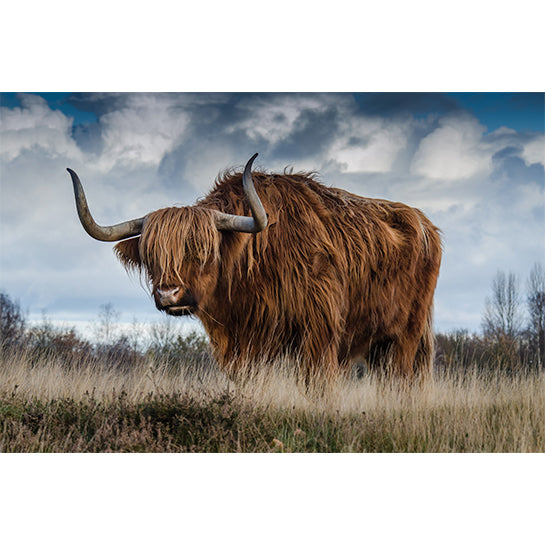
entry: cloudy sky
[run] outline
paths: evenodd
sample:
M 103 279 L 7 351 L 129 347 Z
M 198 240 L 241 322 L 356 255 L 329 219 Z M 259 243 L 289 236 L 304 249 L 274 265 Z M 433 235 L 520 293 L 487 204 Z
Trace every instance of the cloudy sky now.
M 422 209 L 443 232 L 445 252 L 436 295 L 436 330 L 445 331 L 460 328 L 479 330 L 484 301 L 496 270 L 514 271 L 520 278 L 522 288 L 533 262 L 545 260 L 545 176 L 544 95 L 523 93 L 323 93 L 159 93 L 2 93 L 1 98 L 0 174 L 1 190 L 0 221 L 0 289 L 19 301 L 32 320 L 39 320 L 44 310 L 51 319 L 69 325 L 95 319 L 101 305 L 110 302 L 121 314 L 121 321 L 157 321 L 161 317 L 137 279 L 128 277 L 112 253 L 113 244 L 96 242 L 83 231 L 76 214 L 67 166 L 79 172 L 95 219 L 104 225 L 143 215 L 151 210 L 175 204 L 190 204 L 210 189 L 217 174 L 228 167 L 241 167 L 253 153 L 259 152 L 258 165 L 274 172 L 290 165 L 296 170 L 317 170 L 323 183 L 362 195 L 401 201 Z

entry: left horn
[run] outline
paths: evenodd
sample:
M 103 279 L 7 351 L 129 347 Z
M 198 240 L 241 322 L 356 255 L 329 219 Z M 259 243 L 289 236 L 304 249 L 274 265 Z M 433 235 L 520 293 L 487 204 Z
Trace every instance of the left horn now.
M 82 225 L 86 232 L 92 237 L 100 241 L 118 241 L 135 236 L 140 235 L 145 221 L 145 216 L 141 218 L 131 220 L 111 226 L 100 226 L 94 220 L 89 210 L 87 202 L 83 188 L 78 176 L 72 169 L 68 168 L 67 169 L 72 179 L 78 215 Z
M 252 217 L 233 215 L 217 211 L 216 222 L 216 226 L 218 230 L 235 231 L 251 233 L 256 233 L 264 230 L 268 224 L 268 218 L 262 203 L 257 194 L 253 181 L 251 173 L 252 164 L 259 153 L 255 153 L 250 159 L 245 166 L 243 177 L 243 186 L 246 198 L 252 213 Z

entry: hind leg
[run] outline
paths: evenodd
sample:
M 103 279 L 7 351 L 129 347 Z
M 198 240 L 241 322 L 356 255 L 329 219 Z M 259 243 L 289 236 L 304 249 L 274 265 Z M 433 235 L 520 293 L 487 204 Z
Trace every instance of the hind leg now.
M 422 378 L 429 378 L 432 374 L 434 358 L 434 344 L 433 340 L 425 339 L 423 336 L 418 348 L 415 359 L 415 375 L 416 375 Z
M 404 379 L 411 380 L 414 375 L 414 365 L 419 341 L 411 338 L 396 338 L 374 343 L 370 351 L 368 359 L 369 365 L 372 369 L 381 371 L 388 378 Z
M 429 378 L 432 372 L 435 353 L 435 338 L 433 333 L 432 318 L 432 314 L 430 309 L 424 331 L 419 342 L 415 358 L 414 367 L 415 375 L 424 379 Z

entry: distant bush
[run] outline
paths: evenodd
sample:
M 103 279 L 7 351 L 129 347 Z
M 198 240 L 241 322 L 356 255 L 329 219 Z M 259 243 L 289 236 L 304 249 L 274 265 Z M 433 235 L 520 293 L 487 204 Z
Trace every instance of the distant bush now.
M 23 341 L 25 334 L 25 327 L 26 325 L 24 315 L 18 302 L 14 301 L 5 293 L 0 293 L 0 350 L 5 350 L 17 346 Z
M 533 359 L 531 347 L 522 333 L 515 338 L 498 336 L 494 338 L 483 336 L 463 330 L 457 330 L 450 333 L 440 333 L 436 335 L 436 367 L 443 369 L 475 369 L 494 371 L 503 371 L 511 373 L 536 371 L 540 369 L 539 360 Z
M 195 331 L 191 332 L 187 335 L 175 334 L 167 324 L 162 327 L 156 325 L 152 326 L 153 338 L 152 342 L 146 353 L 154 359 L 160 359 L 168 365 L 186 368 L 198 368 L 213 364 L 213 360 L 209 343 L 206 336 Z
M 56 360 L 66 366 L 75 367 L 82 364 L 89 364 L 122 370 L 149 360 L 168 365 L 169 367 L 194 369 L 213 364 L 209 343 L 205 335 L 194 331 L 186 335 L 181 334 L 175 322 L 168 320 L 161 324 L 153 324 L 149 326 L 151 339 L 147 344 L 142 341 L 143 328 L 135 324 L 133 335 L 112 335 L 116 328 L 114 321 L 118 314 L 111 305 L 102 305 L 99 315 L 99 324 L 95 329 L 97 340 L 94 344 L 81 338 L 74 328 L 56 328 L 44 314 L 41 324 L 28 327 L 23 313 L 18 302 L 14 301 L 5 293 L 0 293 L 0 327 L 1 339 L 0 350 L 4 353 L 23 350 L 30 363 L 41 361 L 45 359 Z
M 53 357 L 72 364 L 88 360 L 93 355 L 93 346 L 87 341 L 80 339 L 73 328 L 65 330 L 46 329 L 42 326 L 38 326 L 28 331 L 26 339 L 26 346 L 31 352 L 34 358 L 37 359 L 44 357 Z

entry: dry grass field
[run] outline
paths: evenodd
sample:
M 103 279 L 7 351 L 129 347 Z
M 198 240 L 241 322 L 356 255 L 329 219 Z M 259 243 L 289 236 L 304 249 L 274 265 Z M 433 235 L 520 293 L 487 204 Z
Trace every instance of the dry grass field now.
M 24 350 L 4 357 L 0 367 L 0 452 L 454 452 L 545 452 L 545 376 L 543 372 L 523 375 L 475 371 L 439 372 L 427 383 L 409 388 L 402 388 L 371 375 L 347 377 L 330 386 L 326 392 L 308 391 L 286 366 L 258 368 L 251 376 L 229 378 L 211 365 L 185 371 L 157 362 L 114 368 L 81 361 L 70 366 L 53 357 L 30 358 Z

